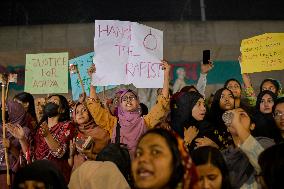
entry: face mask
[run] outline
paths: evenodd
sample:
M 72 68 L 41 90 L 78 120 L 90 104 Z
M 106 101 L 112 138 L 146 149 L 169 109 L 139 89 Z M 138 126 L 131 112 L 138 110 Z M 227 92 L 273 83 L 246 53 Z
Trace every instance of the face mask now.
M 44 115 L 45 115 L 50 118 L 53 117 L 57 116 L 58 115 L 58 111 L 59 107 L 57 104 L 50 102 L 48 103 L 44 106 Z

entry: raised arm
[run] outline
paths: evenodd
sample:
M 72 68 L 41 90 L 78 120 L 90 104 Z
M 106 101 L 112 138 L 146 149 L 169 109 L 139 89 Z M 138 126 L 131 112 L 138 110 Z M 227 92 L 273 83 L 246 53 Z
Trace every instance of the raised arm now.
M 158 96 L 157 102 L 152 108 L 150 112 L 145 116 L 144 117 L 145 123 L 148 128 L 152 128 L 158 124 L 162 119 L 168 113 L 170 108 L 169 101 L 169 90 L 170 70 L 170 66 L 167 62 L 163 60 L 162 62 L 163 66 L 162 68 L 164 71 L 164 80 L 163 87 L 161 95 Z
M 203 64 L 201 61 L 201 70 L 199 78 L 197 84 L 197 86 L 196 86 L 199 93 L 205 98 L 205 93 L 207 82 L 207 74 L 208 74 L 210 70 L 212 70 L 214 66 L 212 61 L 210 60 L 209 59 L 209 64 Z
M 106 109 L 101 106 L 100 101 L 96 93 L 96 87 L 94 86 L 90 83 L 90 95 L 88 99 L 87 100 L 87 106 L 90 113 L 94 119 L 96 123 L 97 124 L 102 128 L 108 131 L 110 134 L 111 136 L 113 128 L 116 126 L 117 122 L 117 118 L 114 116 L 112 116 L 110 112 Z M 93 63 L 92 66 L 88 69 L 88 73 L 91 78 L 92 78 L 92 74 L 95 73 L 96 69 L 95 65 Z
M 249 102 L 250 106 L 255 106 L 256 102 L 256 96 L 249 76 L 247 73 L 242 73 L 242 77 L 244 84 L 244 92 L 245 98 L 247 98 Z M 238 59 L 239 61 L 240 66 L 241 68 L 242 56 L 242 55 L 240 55 Z

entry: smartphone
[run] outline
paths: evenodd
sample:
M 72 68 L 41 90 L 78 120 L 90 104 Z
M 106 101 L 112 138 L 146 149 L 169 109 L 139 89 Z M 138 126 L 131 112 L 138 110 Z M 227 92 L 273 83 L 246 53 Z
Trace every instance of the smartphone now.
M 210 50 L 203 50 L 203 64 L 209 64 L 210 56 Z
M 86 150 L 90 148 L 93 142 L 93 140 L 91 136 L 86 137 L 88 138 L 81 137 L 83 138 L 79 137 L 77 137 L 75 142 L 77 150 L 80 152 L 84 150 Z

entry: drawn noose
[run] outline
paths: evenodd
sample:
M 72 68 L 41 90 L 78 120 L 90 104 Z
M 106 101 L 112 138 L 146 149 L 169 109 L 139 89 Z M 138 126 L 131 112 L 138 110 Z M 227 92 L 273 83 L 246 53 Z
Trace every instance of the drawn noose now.
M 149 34 L 146 35 L 143 41 L 143 46 L 147 49 L 151 50 L 152 51 L 156 49 L 157 49 L 157 40 L 156 36 L 151 33 L 151 29 L 150 28 Z

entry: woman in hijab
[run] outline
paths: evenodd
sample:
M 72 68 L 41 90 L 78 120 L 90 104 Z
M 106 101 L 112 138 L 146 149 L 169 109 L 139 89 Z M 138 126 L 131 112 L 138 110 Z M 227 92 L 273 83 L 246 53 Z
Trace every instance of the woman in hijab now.
M 87 107 L 85 103 L 79 103 L 74 106 L 73 111 L 73 119 L 75 123 L 77 131 L 76 137 L 71 141 L 70 145 L 69 164 L 74 170 L 81 164 L 88 159 L 92 160 L 96 159 L 96 155 L 109 143 L 110 137 L 108 132 L 101 128 L 96 124 Z
M 134 183 L 136 189 L 168 189 L 166 188 L 175 189 L 191 189 L 196 188 L 197 180 L 197 175 L 195 167 L 182 139 L 174 132 L 159 128 L 155 128 L 147 131 L 139 140 L 135 153 L 135 157 L 132 162 L 132 172 Z
M 203 97 L 200 93 L 192 91 L 193 92 L 181 92 L 174 97 L 176 98 L 172 100 L 171 119 L 171 125 L 174 131 L 175 131 L 183 138 L 185 142 L 189 147 L 190 151 L 197 147 L 210 145 L 218 148 L 217 142 L 218 144 L 218 136 L 214 134 L 214 129 L 208 122 L 204 120 L 206 113 L 205 101 Z
M 131 90 L 124 90 L 120 95 L 118 109 L 118 117 L 111 115 L 108 111 L 101 107 L 99 99 L 97 97 L 94 86 L 91 86 L 90 91 L 90 97 L 87 101 L 87 106 L 92 116 L 97 124 L 109 132 L 111 137 L 111 141 L 113 142 L 126 144 L 132 158 L 138 140 L 141 135 L 147 131 L 145 130 L 155 127 L 161 120 L 165 115 L 169 108 L 169 85 L 170 65 L 165 61 L 163 61 L 164 79 L 162 94 L 158 98 L 158 102 L 156 103 L 148 114 L 142 117 L 141 112 L 139 105 L 139 100 L 138 96 L 136 92 Z M 93 73 L 95 68 L 92 66 L 90 72 Z
M 2 132 L 2 126 L 1 124 L 0 133 L 0 184 L 1 188 L 5 189 L 7 187 L 6 174 L 6 167 L 4 151 L 4 147 L 6 147 L 8 151 L 8 153 L 10 173 L 13 177 L 14 173 L 18 170 L 21 165 L 22 160 L 24 159 L 24 155 L 21 149 L 20 141 L 9 132 L 6 132 L 6 137 L 4 141 L 3 139 Z M 30 130 L 29 127 L 30 123 L 24 108 L 22 105 L 17 102 L 13 101 L 8 101 L 7 103 L 6 122 L 6 127 L 8 131 L 14 130 L 14 129 L 18 127 L 22 127 L 23 133 L 25 137 L 29 138 L 30 134 Z
M 272 92 L 268 90 L 263 90 L 265 91 L 260 92 L 257 98 L 255 109 L 256 112 L 254 116 L 256 126 L 253 132 L 251 133 L 255 136 L 259 136 L 266 137 L 276 140 L 274 141 L 276 142 L 280 136 L 280 134 L 275 123 L 272 111 L 272 108 L 277 98 L 277 96 Z

